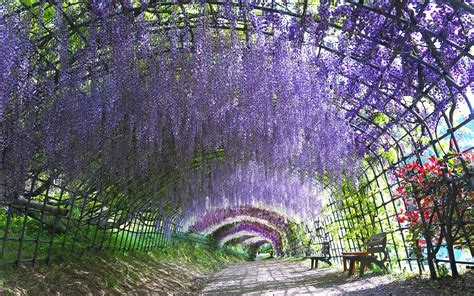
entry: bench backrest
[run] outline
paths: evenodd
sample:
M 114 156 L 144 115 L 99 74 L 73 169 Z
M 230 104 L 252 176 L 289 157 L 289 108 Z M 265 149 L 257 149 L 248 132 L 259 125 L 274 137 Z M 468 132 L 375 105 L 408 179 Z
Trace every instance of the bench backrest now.
M 386 251 L 387 238 L 386 233 L 380 233 L 372 236 L 370 238 L 367 244 L 367 252 L 370 253 L 385 253 Z
M 322 255 L 327 257 L 331 257 L 330 252 L 330 244 L 329 242 L 325 242 L 323 243 L 322 244 L 321 253 Z

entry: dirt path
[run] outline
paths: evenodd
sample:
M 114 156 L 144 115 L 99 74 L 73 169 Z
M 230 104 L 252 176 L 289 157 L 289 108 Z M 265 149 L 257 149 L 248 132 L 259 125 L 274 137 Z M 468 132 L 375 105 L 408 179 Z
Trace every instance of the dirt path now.
M 451 286 L 447 286 L 443 281 L 414 280 L 408 281 L 397 281 L 388 275 L 348 279 L 346 274 L 331 268 L 321 268 L 314 270 L 309 270 L 309 261 L 293 261 L 278 259 L 241 263 L 231 265 L 209 276 L 200 293 L 208 295 L 339 295 L 349 294 L 354 295 L 474 295 L 474 288 L 471 278 L 453 282 L 448 281 Z

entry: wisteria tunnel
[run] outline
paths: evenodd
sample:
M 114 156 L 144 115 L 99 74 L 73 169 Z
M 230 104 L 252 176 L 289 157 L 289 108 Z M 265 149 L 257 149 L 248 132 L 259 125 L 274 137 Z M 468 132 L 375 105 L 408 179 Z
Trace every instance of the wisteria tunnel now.
M 31 269 L 51 268 L 100 254 L 120 259 L 123 254 L 164 253 L 180 250 L 181 246 L 198 246 L 209 256 L 247 256 L 246 263 L 236 263 L 214 275 L 216 279 L 241 268 L 285 268 L 316 279 L 320 270 L 348 269 L 362 283 L 368 274 L 413 273 L 435 279 L 463 280 L 474 296 L 472 269 L 474 265 L 474 129 L 473 69 L 474 4 L 470 1 L 446 1 L 203 0 L 0 0 L 0 269 L 11 275 Z M 195 293 L 220 293 L 223 287 Z M 237 293 L 265 290 L 247 290 L 245 284 Z M 4 283 L 0 272 L 0 292 Z

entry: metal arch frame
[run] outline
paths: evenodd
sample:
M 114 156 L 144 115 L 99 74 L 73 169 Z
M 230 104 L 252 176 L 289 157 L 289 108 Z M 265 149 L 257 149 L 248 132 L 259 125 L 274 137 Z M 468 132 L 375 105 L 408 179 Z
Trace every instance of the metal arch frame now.
M 254 236 L 249 237 L 244 240 L 241 241 L 239 238 L 245 237 L 247 235 L 243 235 L 237 238 L 235 238 L 239 241 L 235 243 L 238 245 L 241 245 L 250 247 L 263 241 L 264 242 L 270 244 L 273 248 L 273 243 L 269 239 L 259 235 L 255 234 Z M 227 248 L 228 247 L 231 242 L 232 244 L 233 239 L 226 241 L 223 246 L 223 248 Z M 249 243 L 248 242 L 249 240 L 253 240 L 251 239 L 256 239 L 256 241 Z
M 411 106 L 405 106 L 399 102 L 394 100 L 390 95 L 386 94 L 390 100 L 402 105 L 406 110 L 400 115 L 398 119 L 394 118 L 389 114 L 381 112 L 390 118 L 391 118 L 391 122 L 388 123 L 391 125 L 399 124 L 397 125 L 402 126 L 400 123 L 400 119 L 404 116 L 409 112 L 415 115 L 413 108 L 421 99 L 425 97 L 429 99 L 434 105 L 437 102 L 429 96 L 429 93 L 433 87 L 437 85 L 437 83 L 443 78 L 439 76 L 439 79 L 431 84 L 430 86 L 423 91 L 416 97 Z M 368 88 L 372 88 L 375 86 L 370 85 L 363 81 L 357 80 L 360 83 L 368 87 Z M 451 64 L 450 68 L 454 67 L 458 61 L 462 58 L 461 54 L 456 61 Z M 330 50 L 339 55 L 345 55 L 339 52 Z M 357 115 L 364 116 L 359 114 L 359 109 L 356 113 Z M 363 64 L 372 67 L 374 67 L 369 64 Z M 353 80 L 353 78 L 347 77 L 345 78 Z M 371 106 L 376 110 L 378 109 L 374 106 Z M 384 94 L 384 91 L 380 91 L 381 94 Z M 353 59 L 358 62 L 360 60 Z M 385 133 L 388 129 L 384 129 Z M 368 145 L 371 146 L 373 143 Z M 466 99 L 467 103 L 469 101 Z M 378 68 L 374 68 L 378 70 Z M 472 107 L 471 110 L 472 113 Z M 383 110 L 378 110 L 381 111 Z
M 269 233 L 273 232 L 278 234 L 280 243 L 282 247 L 288 242 L 287 239 L 287 234 L 286 232 L 277 230 L 272 227 L 262 223 L 254 221 L 250 221 L 242 220 L 243 221 L 239 221 L 225 224 L 216 229 L 207 235 L 210 239 L 210 241 L 215 240 L 216 236 L 223 232 L 227 230 L 235 227 L 243 223 L 247 223 L 253 225 L 254 225 L 259 228 L 268 233 Z
M 411 152 L 409 156 L 398 157 L 398 161 L 397 164 L 402 162 L 406 162 L 407 159 L 412 156 L 417 156 L 419 159 L 419 153 L 431 147 L 435 149 L 437 157 L 439 155 L 435 144 L 445 137 L 449 135 L 454 136 L 454 132 L 458 129 L 466 124 L 472 120 L 472 118 L 466 120 L 454 128 L 449 124 L 451 124 L 445 113 L 441 113 L 446 122 L 448 126 L 448 133 L 444 135 L 438 137 L 436 134 L 436 140 L 429 132 L 430 140 L 431 138 L 430 144 L 415 150 Z M 381 169 L 375 169 L 369 162 L 369 168 L 371 168 L 374 177 L 370 180 L 368 176 L 364 171 L 364 175 L 365 175 L 368 182 L 368 186 L 371 186 L 371 183 L 375 181 L 378 187 L 380 188 L 380 184 L 378 184 L 378 177 L 383 176 L 387 185 L 386 189 L 390 190 L 389 191 L 391 197 L 393 193 L 391 193 L 393 185 L 391 185 L 386 176 L 386 170 L 393 166 L 393 164 L 386 169 L 382 169 L 386 167 L 377 152 L 371 154 L 375 156 L 379 163 Z M 385 212 L 387 215 L 386 205 L 391 201 L 395 210 L 394 198 L 390 198 L 389 202 L 384 202 L 383 200 L 382 189 L 380 189 L 378 191 L 382 199 L 382 205 L 377 207 L 378 209 L 382 206 L 385 208 Z M 415 142 L 409 130 L 402 138 L 409 136 L 412 140 L 412 142 Z M 395 231 L 402 231 L 402 239 L 404 243 L 405 241 L 403 234 L 403 228 L 402 230 L 399 222 L 399 229 L 395 229 Z M 391 138 L 396 142 L 391 146 L 396 145 L 399 147 L 399 143 L 400 139 Z M 456 151 L 460 151 L 459 146 L 455 140 Z M 403 155 L 403 151 L 399 149 L 400 153 Z M 357 114 L 364 119 L 362 115 Z M 398 254 L 396 254 L 399 262 L 399 261 Z M 333 220 L 337 221 L 337 217 Z M 428 132 L 431 129 L 427 128 Z M 405 242 L 404 244 L 406 249 Z M 374 201 L 375 204 L 375 198 Z M 411 269 L 411 263 L 410 266 Z
M 225 247 L 230 244 L 239 244 L 244 242 L 249 239 L 254 239 L 258 236 L 256 235 L 250 234 L 248 235 L 244 235 L 237 238 L 236 239 L 227 241 L 224 243 L 224 247 Z
M 421 58 L 409 54 L 409 57 L 429 68 L 435 71 L 438 76 L 438 80 L 434 81 L 421 92 L 417 95 L 410 106 L 403 106 L 406 110 L 397 118 L 392 118 L 390 114 L 383 113 L 390 117 L 390 125 L 393 126 L 397 125 L 402 128 L 407 133 L 397 140 L 392 134 L 388 132 L 389 128 L 382 128 L 372 122 L 357 111 L 357 117 L 362 119 L 370 124 L 374 125 L 384 133 L 388 134 L 394 141 L 391 147 L 396 146 L 397 150 L 402 156 L 398 156 L 397 162 L 387 167 L 376 151 L 372 151 L 371 153 L 376 159 L 379 166 L 375 163 L 368 163 L 369 166 L 363 173 L 368 182 L 368 186 L 380 187 L 379 177 L 384 178 L 388 187 L 391 196 L 392 186 L 388 181 L 386 175 L 387 169 L 406 162 L 409 158 L 414 156 L 420 160 L 420 153 L 428 148 L 432 148 L 437 156 L 441 155 L 435 145 L 444 138 L 450 136 L 454 141 L 454 148 L 458 151 L 460 151 L 459 145 L 455 139 L 455 133 L 457 129 L 473 120 L 473 117 L 454 127 L 452 126 L 451 122 L 443 111 L 442 116 L 448 126 L 448 132 L 438 138 L 436 129 L 434 137 L 426 124 L 425 119 L 418 115 L 413 109 L 416 104 L 424 98 L 427 98 L 434 103 L 437 103 L 429 95 L 430 91 L 444 79 L 447 87 L 454 86 L 458 91 L 462 89 L 462 87 L 456 84 L 449 75 L 449 69 L 453 67 L 463 56 L 472 59 L 471 54 L 465 50 L 473 45 L 472 40 L 464 49 L 460 47 L 436 33 L 430 31 L 425 28 L 421 28 L 421 32 L 430 36 L 444 41 L 457 50 L 461 52 L 448 68 L 440 72 L 438 68 L 428 63 Z M 412 143 L 416 143 L 414 136 L 410 133 L 415 129 L 421 125 L 425 126 L 430 138 L 430 143 L 416 148 L 416 149 L 405 156 L 399 144 L 400 140 L 406 137 L 410 138 Z M 419 120 L 411 130 L 405 128 L 401 123 L 401 119 L 409 112 Z M 255 8 L 267 12 L 283 14 L 304 19 L 306 15 L 303 13 L 302 15 L 288 11 L 284 12 L 273 8 L 257 7 Z M 402 22 L 406 20 L 398 18 L 395 19 L 395 16 L 389 13 L 385 13 L 367 5 L 362 5 L 353 1 L 352 4 L 368 10 Z M 473 13 L 472 9 L 468 6 L 462 3 L 457 3 L 457 1 L 450 1 L 451 4 L 456 11 L 460 9 L 465 9 L 472 13 Z M 374 66 L 377 71 L 381 70 L 375 65 L 363 61 L 359 58 L 351 56 L 351 58 L 363 65 L 371 67 Z M 77 33 L 77 29 L 76 25 L 69 22 L 71 30 Z M 152 1 L 159 5 L 176 5 L 176 3 L 161 3 L 157 1 Z M 334 50 L 322 44 L 321 43 L 320 48 L 334 52 Z M 353 123 L 354 128 L 358 129 L 362 132 L 366 131 L 364 127 L 360 127 Z M 215 3 L 208 2 L 212 5 L 226 5 L 223 2 L 215 1 Z M 373 83 L 372 85 L 366 85 L 371 92 L 377 83 Z M 373 178 L 369 180 L 368 170 L 371 169 Z M 100 197 L 98 193 L 91 198 L 95 201 Z M 155 201 L 151 197 L 148 201 L 141 201 L 142 205 L 149 201 Z M 385 208 L 385 214 L 388 215 L 385 202 L 383 202 L 383 207 Z M 383 193 L 379 190 L 379 194 L 383 201 Z M 472 107 L 467 99 L 467 101 L 472 114 Z M 343 226 L 347 227 L 343 224 L 351 222 L 342 220 Z M 337 28 L 336 24 L 330 24 L 331 27 Z M 54 32 L 51 32 L 52 38 L 55 38 Z M 122 239 L 118 248 L 122 248 Z M 394 50 L 388 43 L 389 50 Z M 395 51 L 393 57 L 396 57 L 398 53 Z M 386 94 L 389 100 L 393 100 L 390 96 Z M 170 213 L 172 217 L 176 217 L 176 214 Z M 239 4 L 232 2 L 233 7 Z M 156 210 L 159 206 L 155 204 L 154 209 Z M 68 15 L 62 10 L 60 11 L 66 16 Z M 375 197 L 373 193 L 372 196 L 375 204 Z M 156 211 L 155 216 L 156 217 L 160 216 Z M 443 65 L 439 61 L 435 61 L 440 65 Z M 65 189 L 61 189 L 61 197 L 64 190 Z M 128 212 L 132 211 L 132 208 L 128 208 Z M 403 229 L 399 229 L 402 234 L 403 236 Z M 36 263 L 36 254 L 33 259 Z M 384 72 L 380 73 L 380 77 L 382 77 Z M 384 71 L 388 70 L 388 66 L 383 70 Z M 394 206 L 394 200 L 391 198 L 392 203 Z M 68 223 L 70 222 L 71 216 L 69 216 Z M 90 225 L 88 225 L 86 230 L 89 230 Z M 364 38 L 366 38 L 363 35 L 357 35 Z M 383 46 L 387 46 L 387 44 L 379 44 Z M 452 100 L 455 95 L 454 93 L 451 97 Z M 112 200 L 118 200 L 117 196 Z M 358 205 L 362 210 L 362 204 Z M 21 253 L 17 256 L 21 259 Z M 435 60 L 437 60 L 436 55 L 434 53 Z M 136 215 L 133 219 L 137 221 Z M 134 222 L 135 226 L 133 231 L 135 231 L 136 224 Z M 411 26 L 412 24 L 408 22 L 407 24 Z M 80 216 L 79 221 L 83 220 Z M 74 244 L 71 249 L 74 250 Z M 88 20 L 85 25 L 89 24 Z M 423 37 L 427 40 L 430 38 Z M 247 24 L 245 20 L 243 24 Z M 46 204 L 46 200 L 44 200 L 44 204 Z M 81 194 L 77 194 L 79 197 Z M 75 236 L 77 238 L 77 232 Z M 105 194 L 107 197 L 107 192 Z
M 227 230 L 234 227 L 238 226 L 242 224 L 248 224 L 254 226 L 255 226 L 270 233 L 274 233 L 279 235 L 280 237 L 284 237 L 286 234 L 282 231 L 280 231 L 271 226 L 267 225 L 263 221 L 239 220 L 240 221 L 236 221 L 224 224 L 220 226 L 211 232 L 207 234 L 207 236 L 214 237 Z
M 224 249 L 225 248 L 229 246 L 229 244 L 234 243 L 238 245 L 247 245 L 246 242 L 253 239 L 264 240 L 268 243 L 272 244 L 273 247 L 272 241 L 267 238 L 264 237 L 257 234 L 254 234 L 249 237 L 244 239 L 245 240 L 240 240 L 240 238 L 243 238 L 248 235 L 244 235 L 234 238 L 238 240 L 238 242 L 233 242 L 233 239 L 231 239 L 227 241 L 223 244 Z

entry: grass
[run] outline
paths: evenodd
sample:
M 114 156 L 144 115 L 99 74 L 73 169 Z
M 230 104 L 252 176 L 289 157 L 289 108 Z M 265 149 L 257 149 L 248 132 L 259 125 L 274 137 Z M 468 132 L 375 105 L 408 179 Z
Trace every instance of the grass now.
M 200 287 L 197 279 L 201 278 L 207 273 L 229 263 L 242 261 L 246 259 L 245 254 L 232 254 L 197 243 L 178 242 L 167 248 L 150 252 L 142 252 L 126 253 L 118 252 L 96 253 L 92 252 L 83 257 L 62 261 L 55 261 L 51 266 L 41 265 L 35 268 L 28 266 L 23 266 L 17 269 L 5 268 L 0 270 L 0 294 L 16 293 L 37 294 L 47 295 L 52 294 L 103 294 L 136 293 L 147 294 L 159 291 L 169 291 L 179 293 L 194 291 Z

